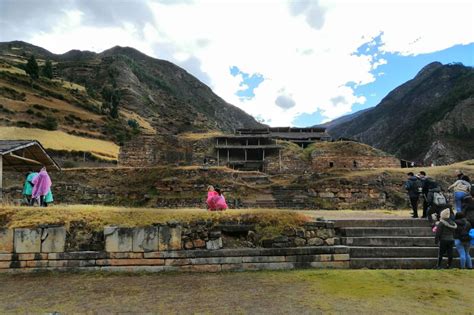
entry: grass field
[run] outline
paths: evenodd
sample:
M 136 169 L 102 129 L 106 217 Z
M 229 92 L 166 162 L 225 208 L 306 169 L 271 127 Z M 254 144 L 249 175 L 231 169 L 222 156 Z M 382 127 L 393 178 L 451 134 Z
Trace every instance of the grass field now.
M 296 271 L 276 271 L 207 274 L 157 274 L 143 273 L 139 274 L 107 273 L 52 273 L 0 275 L 0 313 L 81 313 L 108 314 L 112 313 L 217 314 L 356 314 L 472 314 L 474 310 L 474 272 L 470 270 L 300 270 Z
M 37 140 L 46 148 L 55 150 L 82 151 L 90 152 L 103 159 L 113 160 L 117 160 L 119 151 L 119 146 L 110 141 L 106 141 L 102 140 L 85 138 L 71 135 L 61 131 L 50 131 L 41 129 L 29 128 L 7 127 L 0 127 L 0 140 Z

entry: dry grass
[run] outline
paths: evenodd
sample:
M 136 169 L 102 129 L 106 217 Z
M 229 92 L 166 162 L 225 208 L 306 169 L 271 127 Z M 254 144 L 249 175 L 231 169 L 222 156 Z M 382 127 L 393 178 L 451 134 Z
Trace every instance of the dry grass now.
M 0 71 L 12 73 L 13 74 L 26 75 L 26 72 L 23 70 L 19 68 L 9 65 L 8 64 L 0 63 Z
M 86 90 L 84 86 L 68 81 L 55 79 L 51 81 L 57 82 L 61 84 L 63 88 L 85 92 Z
M 212 132 L 202 133 L 190 133 L 192 132 L 187 133 L 183 133 L 179 135 L 179 138 L 183 140 L 192 141 L 204 140 L 207 139 L 223 135 L 223 133 L 219 131 L 210 131 Z
M 141 129 L 143 129 L 144 133 L 147 134 L 156 134 L 156 130 L 153 127 L 146 119 L 134 112 L 127 110 L 124 109 L 120 110 L 120 114 L 122 114 L 128 121 L 128 119 L 132 119 L 137 121 Z
M 61 206 L 63 205 L 45 208 L 5 206 L 0 208 L 0 223 L 11 228 L 22 227 L 32 227 L 44 224 L 63 224 L 67 226 L 74 221 L 82 221 L 92 228 L 98 230 L 107 225 L 117 225 L 130 227 L 137 226 L 146 226 L 158 223 L 165 223 L 171 220 L 176 220 L 182 222 L 190 222 L 202 220 L 211 220 L 215 222 L 243 222 L 257 224 L 262 227 L 270 226 L 274 229 L 281 230 L 287 226 L 297 226 L 309 220 L 309 217 L 296 211 L 286 211 L 265 209 L 261 210 L 229 210 L 222 212 L 210 212 L 203 209 L 192 208 L 172 209 L 140 208 L 121 208 L 105 206 L 81 205 Z
M 380 175 L 380 173 L 385 172 L 390 174 L 401 175 L 405 175 L 409 171 L 415 172 L 415 174 L 421 171 L 425 171 L 430 177 L 442 176 L 446 175 L 449 176 L 454 177 L 454 171 L 459 169 L 466 173 L 470 174 L 474 173 L 474 160 L 465 161 L 456 163 L 449 165 L 429 167 L 417 167 L 408 169 L 406 168 L 382 168 L 366 170 L 352 171 L 342 172 L 340 177 L 350 178 L 353 177 L 368 177 Z
M 79 151 L 92 152 L 101 158 L 111 160 L 115 160 L 118 158 L 119 146 L 109 141 L 85 138 L 68 134 L 62 131 L 53 131 L 31 128 L 5 127 L 0 127 L 0 140 L 37 140 L 46 148 L 57 150 Z

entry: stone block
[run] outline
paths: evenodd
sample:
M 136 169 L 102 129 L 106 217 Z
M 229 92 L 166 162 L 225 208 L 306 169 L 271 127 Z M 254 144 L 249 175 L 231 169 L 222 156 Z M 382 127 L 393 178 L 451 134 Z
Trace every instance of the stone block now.
M 0 254 L 0 261 L 10 261 L 12 258 L 12 254 Z
M 210 240 L 206 242 L 206 249 L 211 250 L 217 250 L 223 247 L 222 238 L 220 237 L 217 239 Z
M 65 227 L 49 227 L 42 230 L 42 237 L 41 252 L 46 253 L 60 252 L 64 252 L 65 248 L 66 236 L 66 231 Z
M 13 251 L 13 247 L 14 241 L 13 243 L 14 234 L 13 229 L 4 228 L 0 228 L 0 253 L 12 253 Z
M 209 257 L 207 258 L 192 258 L 190 259 L 192 264 L 194 265 L 211 264 L 229 264 L 242 263 L 242 257 Z
M 46 260 L 30 260 L 26 261 L 26 267 L 29 268 L 47 268 L 48 266 L 48 261 Z
M 104 227 L 105 247 L 106 252 L 131 252 L 133 249 L 133 229 L 129 228 L 111 227 Z
M 306 240 L 304 238 L 296 237 L 293 242 L 295 243 L 293 244 L 297 247 L 305 246 L 306 244 Z
M 331 192 L 320 192 L 319 195 L 319 197 L 324 198 L 334 198 L 335 196 L 335 194 Z
M 160 226 L 159 231 L 159 251 L 170 250 L 177 250 L 181 249 L 181 239 L 182 227 L 180 226 L 174 227 L 172 228 L 168 226 Z
M 335 261 L 343 261 L 350 260 L 350 255 L 348 254 L 333 254 L 332 256 L 332 260 Z
M 193 240 L 193 246 L 196 248 L 202 248 L 206 247 L 206 242 L 204 240 L 200 239 L 195 239 L 197 240 Z
M 17 260 L 23 261 L 32 260 L 44 260 L 48 259 L 48 254 L 44 253 L 28 253 L 24 254 L 18 254 L 17 256 Z
M 69 268 L 88 267 L 93 267 L 96 265 L 95 260 L 51 260 L 53 261 L 48 261 L 48 267 L 57 268 Z
M 181 266 L 180 265 L 179 270 L 183 271 L 198 272 L 219 272 L 222 270 L 221 265 L 217 264 L 216 265 L 212 264 L 208 265 L 193 265 Z
M 134 228 L 133 231 L 133 252 L 148 252 L 157 251 L 159 246 L 158 247 L 159 241 L 159 228 L 154 226 L 150 227 Z
M 35 229 L 23 228 L 19 228 L 14 230 L 14 251 L 17 253 L 39 253 L 41 250 L 41 241 L 42 229 L 39 228 Z
M 284 256 L 252 256 L 248 257 L 242 257 L 242 262 L 245 263 L 261 263 L 280 262 L 284 262 L 286 261 L 286 257 Z
M 327 238 L 325 241 L 326 245 L 331 246 L 335 245 L 335 243 L 336 239 L 334 238 Z
M 164 259 L 100 259 L 95 261 L 98 266 L 147 266 L 164 265 L 165 261 Z
M 48 260 L 83 260 L 102 259 L 106 258 L 107 254 L 107 253 L 103 252 L 91 251 L 82 251 L 80 252 L 73 252 L 53 253 L 49 253 L 48 256 Z
M 107 258 L 114 259 L 139 259 L 144 258 L 143 255 L 143 253 L 129 252 L 109 252 L 111 253 L 107 253 Z
M 332 229 L 328 229 L 324 228 L 322 229 L 318 229 L 316 232 L 316 236 L 320 238 L 325 239 L 334 237 L 334 230 Z
M 323 240 L 320 238 L 314 237 L 316 238 L 312 238 L 308 239 L 307 244 L 307 245 L 312 246 L 320 246 L 324 244 L 324 240 Z
M 169 258 L 171 259 L 165 259 L 165 265 L 168 266 L 180 266 L 189 265 L 191 264 L 191 260 L 187 258 L 179 259 Z

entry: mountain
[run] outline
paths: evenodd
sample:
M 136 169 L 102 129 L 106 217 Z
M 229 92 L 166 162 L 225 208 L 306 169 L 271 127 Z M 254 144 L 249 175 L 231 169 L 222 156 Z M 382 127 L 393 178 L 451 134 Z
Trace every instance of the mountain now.
M 0 134 L 20 137 L 25 128 L 34 129 L 38 135 L 44 135 L 47 130 L 50 136 L 69 138 L 64 135 L 77 137 L 76 142 L 98 139 L 119 145 L 140 134 L 154 134 L 158 138 L 173 137 L 186 132 L 232 131 L 237 128 L 262 127 L 255 119 L 238 108 L 226 102 L 218 96 L 207 86 L 183 69 L 169 62 L 150 57 L 132 48 L 116 46 L 101 53 L 86 51 L 72 50 L 63 54 L 54 54 L 42 48 L 20 41 L 0 42 L 0 130 Z M 33 81 L 25 72 L 27 60 L 33 55 L 42 71 L 47 60 L 52 62 L 53 78 L 49 79 L 42 76 Z M 71 151 L 71 140 L 64 144 L 66 151 Z M 95 147 L 91 151 L 100 152 L 101 146 Z M 53 148 L 59 150 L 61 146 Z
M 404 159 L 430 164 L 445 164 L 470 159 L 474 156 L 474 69 L 460 64 L 451 64 L 443 65 L 437 61 L 426 66 L 411 80 L 403 84 L 392 91 L 375 107 L 348 120 L 329 122 L 328 131 L 331 136 L 336 137 L 352 138 L 368 144 Z
M 368 108 L 356 112 L 351 114 L 345 115 L 323 124 L 312 126 L 315 127 L 324 127 L 328 129 L 328 130 L 336 126 L 351 120 L 361 115 L 362 114 L 367 112 L 373 108 Z

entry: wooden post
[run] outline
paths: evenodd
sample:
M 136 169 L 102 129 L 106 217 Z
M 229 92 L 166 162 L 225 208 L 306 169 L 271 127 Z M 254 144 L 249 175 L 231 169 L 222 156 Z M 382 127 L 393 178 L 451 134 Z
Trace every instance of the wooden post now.
M 220 158 L 219 151 L 221 150 L 217 149 L 217 165 L 220 166 Z
M 3 155 L 0 155 L 0 200 L 4 201 L 3 200 Z
M 227 150 L 227 163 L 229 163 L 230 159 L 230 152 L 229 154 L 230 150 L 228 148 Z
M 262 161 L 266 160 L 265 159 L 265 149 L 263 149 L 263 154 Z
M 245 154 L 245 159 L 244 159 L 246 163 L 247 159 L 247 149 L 244 150 Z

